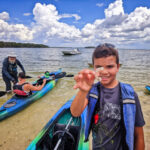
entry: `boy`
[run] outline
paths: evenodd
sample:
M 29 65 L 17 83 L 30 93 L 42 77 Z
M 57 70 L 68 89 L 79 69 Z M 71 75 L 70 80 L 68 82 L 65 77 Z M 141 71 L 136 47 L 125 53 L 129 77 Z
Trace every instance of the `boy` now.
M 92 132 L 93 142 L 92 140 L 94 150 L 137 150 L 144 150 L 144 140 L 143 127 L 145 123 L 143 117 L 139 100 L 137 95 L 129 84 L 125 84 L 120 82 L 115 78 L 119 70 L 119 58 L 117 50 L 111 45 L 107 43 L 98 46 L 93 53 L 92 59 L 94 67 L 94 71 L 87 69 L 81 70 L 75 77 L 76 84 L 73 89 L 80 89 L 71 105 L 71 111 L 72 115 L 76 117 L 81 115 L 86 106 L 88 106 L 88 111 L 86 120 L 85 137 L 85 141 L 88 141 L 89 133 L 92 128 Z M 95 77 L 102 81 L 94 84 Z

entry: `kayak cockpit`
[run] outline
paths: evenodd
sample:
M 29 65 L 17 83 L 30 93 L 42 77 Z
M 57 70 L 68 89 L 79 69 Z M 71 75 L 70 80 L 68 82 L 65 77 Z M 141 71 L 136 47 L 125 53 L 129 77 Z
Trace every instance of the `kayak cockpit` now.
M 41 150 L 53 150 L 56 148 L 56 144 L 57 146 L 59 140 L 61 139 L 61 141 L 57 149 L 58 150 L 77 150 L 78 148 L 79 141 L 80 137 L 81 123 L 81 117 L 73 117 L 71 116 L 70 111 L 68 108 L 67 110 L 63 111 L 54 122 L 55 123 L 52 123 L 48 130 L 43 137 L 36 145 L 36 149 Z M 66 129 L 66 128 L 68 121 L 71 117 L 72 117 L 72 121 L 71 122 L 68 126 L 68 129 Z

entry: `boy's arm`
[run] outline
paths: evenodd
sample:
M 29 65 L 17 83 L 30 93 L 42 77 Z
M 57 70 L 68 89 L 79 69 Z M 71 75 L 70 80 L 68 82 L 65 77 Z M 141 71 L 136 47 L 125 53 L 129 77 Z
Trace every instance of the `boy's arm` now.
M 38 86 L 34 86 L 30 84 L 27 84 L 28 87 L 26 88 L 30 91 L 40 91 L 44 86 L 46 82 L 46 79 L 44 79 L 43 82 L 43 84 Z M 24 89 L 25 89 L 25 88 L 24 87 Z
M 134 135 L 134 150 L 144 150 L 145 146 L 144 141 L 144 136 L 143 127 L 145 124 L 145 123 L 142 111 L 141 106 L 137 93 L 135 92 L 136 108 L 135 124 Z
M 144 150 L 145 149 L 144 136 L 143 127 L 135 127 L 134 134 L 134 150 Z
M 79 91 L 76 96 L 73 102 L 72 101 L 71 108 L 70 109 L 73 116 L 76 117 L 80 116 L 83 111 L 87 105 L 88 103 L 88 99 L 86 98 L 87 94 L 87 92 Z
M 76 75 L 74 79 L 75 79 L 76 83 L 74 87 L 74 89 L 79 89 L 79 91 L 76 96 L 73 102 L 72 101 L 71 109 L 70 107 L 72 115 L 76 117 L 81 115 L 81 114 L 87 105 L 88 103 L 87 95 L 91 88 L 93 84 L 95 79 L 95 75 L 94 71 L 88 70 L 89 69 L 85 69 L 81 70 L 78 74 L 79 75 Z

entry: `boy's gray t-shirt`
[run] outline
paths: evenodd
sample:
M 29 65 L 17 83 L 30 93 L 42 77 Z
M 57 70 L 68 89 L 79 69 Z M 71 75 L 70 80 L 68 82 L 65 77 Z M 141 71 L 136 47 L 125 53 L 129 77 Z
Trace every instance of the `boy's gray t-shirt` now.
M 92 126 L 93 146 L 93 150 L 122 150 L 126 147 L 125 140 L 125 131 L 122 124 L 124 122 L 120 119 L 122 119 L 121 102 L 120 88 L 119 84 L 114 88 L 110 89 L 106 88 L 101 85 L 100 88 L 100 103 L 98 103 L 99 106 L 97 110 L 96 111 L 96 115 L 99 115 L 98 122 L 96 123 L 93 122 Z M 136 106 L 136 111 L 135 126 L 142 126 L 145 124 L 142 113 L 140 104 L 138 99 L 137 94 L 135 94 Z

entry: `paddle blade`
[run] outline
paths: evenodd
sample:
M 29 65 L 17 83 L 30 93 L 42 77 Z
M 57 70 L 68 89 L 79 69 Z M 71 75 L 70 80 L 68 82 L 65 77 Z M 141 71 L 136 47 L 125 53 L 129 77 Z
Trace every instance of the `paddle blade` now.
M 4 96 L 7 92 L 5 91 L 0 91 L 0 97 Z
M 69 74 L 64 77 L 74 77 L 74 75 L 73 74 Z
M 66 72 L 62 72 L 54 76 L 55 80 L 56 79 L 62 78 L 66 76 Z
M 27 76 L 24 78 L 28 79 L 29 78 L 33 78 L 31 76 Z

